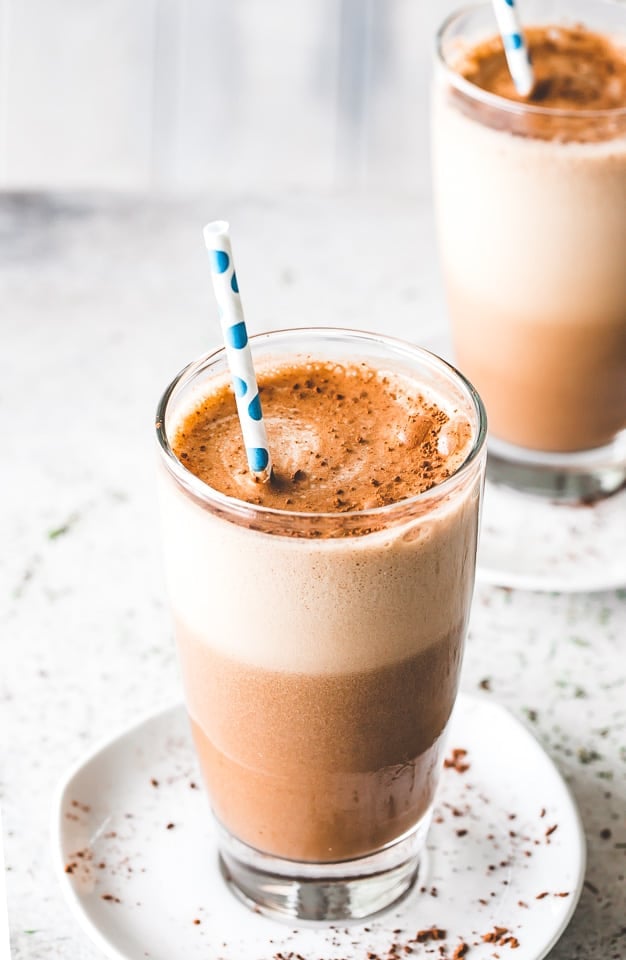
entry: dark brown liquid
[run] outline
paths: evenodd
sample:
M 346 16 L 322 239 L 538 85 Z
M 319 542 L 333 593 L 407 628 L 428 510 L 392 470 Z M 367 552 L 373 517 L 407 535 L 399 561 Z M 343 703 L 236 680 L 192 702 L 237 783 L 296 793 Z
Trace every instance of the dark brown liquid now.
M 626 427 L 626 301 L 622 301 L 622 322 L 610 316 L 608 324 L 601 315 L 585 311 L 581 297 L 579 316 L 568 314 L 566 326 L 560 317 L 541 316 L 536 320 L 513 304 L 495 312 L 491 304 L 476 300 L 471 292 L 459 293 L 450 282 L 448 292 L 451 316 L 461 318 L 455 329 L 455 345 L 458 361 L 478 386 L 488 411 L 491 434 L 522 447 L 564 453 L 590 449 L 610 443 L 618 432 Z M 486 338 L 490 344 L 489 352 L 482 348 Z
M 441 760 L 442 736 L 455 698 L 465 624 L 460 624 L 453 632 L 412 658 L 368 671 L 338 675 L 308 675 L 266 670 L 222 657 L 180 625 L 178 633 L 188 704 L 196 746 L 217 819 L 238 838 L 262 851 L 290 859 L 319 862 L 347 859 L 369 853 L 409 831 L 423 816 L 432 802 Z
M 421 395 L 413 380 L 377 371 L 364 362 L 347 365 L 321 361 L 282 366 L 259 374 L 259 390 L 274 469 L 270 484 L 253 483 L 247 464 L 232 388 L 226 385 L 210 394 L 184 421 L 173 439 L 173 451 L 185 466 L 211 487 L 243 501 L 292 511 L 342 513 L 381 506 L 421 493 L 447 478 L 460 464 L 472 429 L 464 416 L 452 424 L 445 412 Z

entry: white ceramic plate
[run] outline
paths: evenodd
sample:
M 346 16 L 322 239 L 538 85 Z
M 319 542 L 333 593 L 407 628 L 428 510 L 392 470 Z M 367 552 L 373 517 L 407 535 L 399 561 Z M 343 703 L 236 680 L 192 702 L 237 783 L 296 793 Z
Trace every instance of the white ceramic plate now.
M 368 922 L 341 927 L 276 923 L 244 907 L 226 888 L 220 874 L 207 799 L 201 786 L 182 705 L 150 717 L 102 745 L 71 772 L 60 790 L 54 814 L 54 855 L 64 894 L 86 934 L 114 960 L 173 960 L 254 960 L 284 957 L 330 960 L 388 955 L 391 943 L 404 955 L 404 945 L 416 952 L 415 933 L 435 927 L 446 932 L 445 939 L 423 945 L 450 959 L 461 941 L 471 946 L 471 960 L 508 956 L 514 936 L 519 943 L 510 960 L 538 960 L 545 957 L 566 926 L 576 906 L 583 880 L 585 857 L 584 839 L 576 807 L 557 770 L 530 733 L 505 710 L 489 701 L 460 696 L 452 722 L 448 746 L 467 749 L 468 770 L 444 769 L 426 857 L 415 888 L 400 905 Z M 507 928 L 497 945 L 481 940 L 497 928 Z
M 487 482 L 485 494 L 477 568 L 477 579 L 482 582 L 530 590 L 572 592 L 612 589 L 626 585 L 626 490 L 589 506 L 561 505 Z

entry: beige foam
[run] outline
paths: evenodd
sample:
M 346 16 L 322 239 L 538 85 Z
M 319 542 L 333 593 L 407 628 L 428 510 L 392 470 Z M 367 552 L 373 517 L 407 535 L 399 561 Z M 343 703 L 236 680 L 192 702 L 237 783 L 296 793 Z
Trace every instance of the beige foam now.
M 340 539 L 310 540 L 278 536 L 252 530 L 216 516 L 187 497 L 163 469 L 160 484 L 167 582 L 174 615 L 190 630 L 228 657 L 270 669 L 310 673 L 340 673 L 373 668 L 417 653 L 448 634 L 451 626 L 464 622 L 473 584 L 477 514 L 477 484 L 443 504 L 435 516 L 388 531 Z

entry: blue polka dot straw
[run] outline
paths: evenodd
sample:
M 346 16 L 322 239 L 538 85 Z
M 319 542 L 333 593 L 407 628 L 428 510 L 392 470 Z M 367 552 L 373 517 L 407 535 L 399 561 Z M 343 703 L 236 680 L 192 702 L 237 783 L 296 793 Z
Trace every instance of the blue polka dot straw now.
M 270 479 L 272 467 L 254 367 L 248 339 L 232 252 L 228 222 L 216 221 L 205 225 L 203 234 L 210 261 L 213 285 L 218 307 L 227 356 L 249 467 L 257 480 L 266 481 Z
M 517 8 L 514 0 L 493 0 L 493 7 L 504 46 L 504 50 L 510 74 L 517 92 L 522 96 L 528 96 L 532 91 L 534 84 L 534 79 L 532 67 Z

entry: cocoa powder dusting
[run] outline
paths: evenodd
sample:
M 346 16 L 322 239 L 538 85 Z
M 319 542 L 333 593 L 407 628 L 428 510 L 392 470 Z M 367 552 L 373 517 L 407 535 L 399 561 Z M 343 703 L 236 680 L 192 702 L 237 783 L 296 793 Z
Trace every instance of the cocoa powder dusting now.
M 605 37 L 582 26 L 531 26 L 525 26 L 525 36 L 532 59 L 535 84 L 530 96 L 525 97 L 517 92 L 507 65 L 501 37 L 495 36 L 474 47 L 466 56 L 460 71 L 466 79 L 485 90 L 515 101 L 564 110 L 606 110 L 626 107 L 626 50 Z
M 527 104 L 540 110 L 524 112 L 500 109 L 497 105 L 472 98 L 460 90 L 451 90 L 451 97 L 462 112 L 487 126 L 508 130 L 514 134 L 546 140 L 593 142 L 613 139 L 626 135 L 626 47 L 581 25 L 525 26 L 525 35 L 532 60 L 535 83 L 530 95 L 526 98 L 517 92 L 508 69 L 500 36 L 496 35 L 464 51 L 455 68 L 466 80 L 485 91 L 510 101 Z
M 495 926 L 493 930 L 483 935 L 482 940 L 489 943 L 500 943 L 508 932 L 508 929 L 504 927 Z
M 172 440 L 172 450 L 184 466 L 211 487 L 231 497 L 262 506 L 307 513 L 347 513 L 381 507 L 419 494 L 446 480 L 461 465 L 469 450 L 472 429 L 465 414 L 453 413 L 453 418 L 419 390 L 419 386 L 406 375 L 378 371 L 365 362 L 342 364 L 303 359 L 300 364 L 258 370 L 259 389 L 273 463 L 271 483 L 256 483 L 249 473 L 231 386 L 223 382 L 184 418 Z
M 442 940 L 446 939 L 447 934 L 445 930 L 433 926 L 431 928 L 418 931 L 414 938 L 414 942 L 423 943 L 433 940 L 434 941 Z
M 452 956 L 452 960 L 460 960 L 469 952 L 469 946 L 466 942 L 462 942 L 457 945 L 453 952 Z
M 462 748 L 453 748 L 450 757 L 444 760 L 444 768 L 449 769 L 453 769 L 459 773 L 463 773 L 470 769 L 470 765 L 465 759 L 467 755 L 467 750 Z

